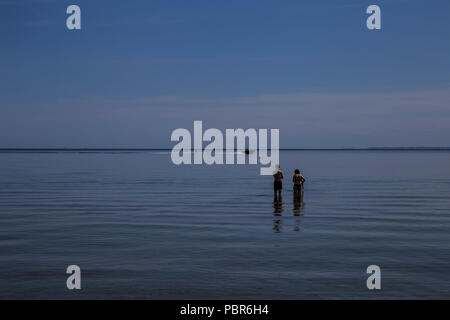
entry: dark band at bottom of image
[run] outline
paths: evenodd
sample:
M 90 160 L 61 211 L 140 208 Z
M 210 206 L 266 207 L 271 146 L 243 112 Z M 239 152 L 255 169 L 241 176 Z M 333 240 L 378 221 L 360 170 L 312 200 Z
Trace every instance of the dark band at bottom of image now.
M 28 312 L 26 308 L 17 308 L 21 304 L 31 304 L 36 313 L 43 312 L 50 316 L 58 313 L 59 308 L 49 308 L 49 304 L 58 303 L 73 310 L 72 315 L 83 314 L 88 310 L 91 315 L 110 313 L 121 318 L 133 314 L 145 314 L 147 318 L 172 319 L 289 319 L 293 318 L 297 319 L 308 315 L 317 316 L 325 315 L 353 317 L 381 317 L 385 315 L 387 310 L 391 311 L 396 309 L 405 316 L 421 313 L 427 313 L 431 310 L 437 312 L 447 310 L 449 305 L 449 301 L 439 300 L 132 300 L 99 300 L 51 301 L 24 300 L 18 301 L 0 302 L 3 308 L 12 308 L 16 314 Z

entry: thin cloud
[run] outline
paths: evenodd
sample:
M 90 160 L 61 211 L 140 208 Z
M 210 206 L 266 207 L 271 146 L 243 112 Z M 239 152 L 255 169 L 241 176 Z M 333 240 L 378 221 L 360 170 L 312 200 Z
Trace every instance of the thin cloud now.
M 118 141 L 124 146 L 168 146 L 170 134 L 175 128 L 190 128 L 194 120 L 202 120 L 205 127 L 226 128 L 280 128 L 283 147 L 348 147 L 387 146 L 448 146 L 447 138 L 450 134 L 450 88 L 422 91 L 347 93 L 315 93 L 268 94 L 244 97 L 177 96 L 172 95 L 134 98 L 90 97 L 75 99 L 62 99 L 36 104 L 17 104 L 1 105 L 0 118 L 0 146 L 29 145 L 36 137 L 41 145 L 64 145 L 68 146 L 89 145 L 91 140 L 100 141 L 105 145 L 111 145 Z

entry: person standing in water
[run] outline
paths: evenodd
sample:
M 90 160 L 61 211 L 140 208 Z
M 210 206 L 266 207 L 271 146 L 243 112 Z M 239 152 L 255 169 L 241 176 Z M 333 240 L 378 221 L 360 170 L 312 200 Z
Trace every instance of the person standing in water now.
M 294 193 L 294 202 L 301 202 L 302 195 L 303 189 L 303 185 L 306 180 L 302 174 L 301 174 L 300 170 L 296 169 L 292 180 L 293 180 L 294 185 L 293 189 Z
M 282 190 L 282 184 L 283 174 L 280 168 L 279 164 L 277 164 L 273 175 L 274 179 L 274 202 L 281 202 L 282 198 L 281 196 Z M 277 192 L 278 194 L 278 199 L 277 196 Z

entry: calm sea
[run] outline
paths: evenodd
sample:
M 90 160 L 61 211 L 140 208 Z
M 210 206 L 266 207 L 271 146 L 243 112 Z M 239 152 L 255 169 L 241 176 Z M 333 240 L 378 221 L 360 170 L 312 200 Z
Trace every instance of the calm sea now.
M 273 208 L 272 176 L 259 176 L 259 166 L 174 166 L 167 151 L 109 151 L 105 152 L 0 152 L 0 298 L 73 298 L 220 299 L 283 299 L 422 298 L 450 298 L 450 151 L 281 151 L 280 158 L 285 177 L 282 208 Z M 293 204 L 291 177 L 295 168 L 300 168 L 307 179 L 302 207 L 295 209 Z M 69 291 L 66 287 L 66 267 L 75 264 L 82 269 L 82 291 Z M 366 286 L 366 267 L 374 264 L 381 267 L 381 291 L 369 291 Z

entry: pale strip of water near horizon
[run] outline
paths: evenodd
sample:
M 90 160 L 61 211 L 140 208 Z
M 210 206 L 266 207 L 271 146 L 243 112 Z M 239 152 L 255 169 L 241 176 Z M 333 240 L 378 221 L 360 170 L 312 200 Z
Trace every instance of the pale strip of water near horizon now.
M 274 215 L 272 177 L 259 175 L 260 165 L 177 166 L 171 163 L 170 152 L 161 150 L 80 152 L 72 151 L 57 152 L 33 150 L 25 152 L 0 151 L 0 298 L 49 298 L 236 299 L 301 299 L 450 298 L 450 150 L 315 151 L 285 150 L 280 152 L 280 162 L 285 175 L 281 216 Z M 292 199 L 292 175 L 295 168 L 301 169 L 307 179 L 302 207 L 295 210 Z M 70 291 L 66 288 L 66 267 L 73 264 L 82 267 L 82 289 Z M 373 264 L 381 267 L 381 290 L 368 290 L 366 268 Z

